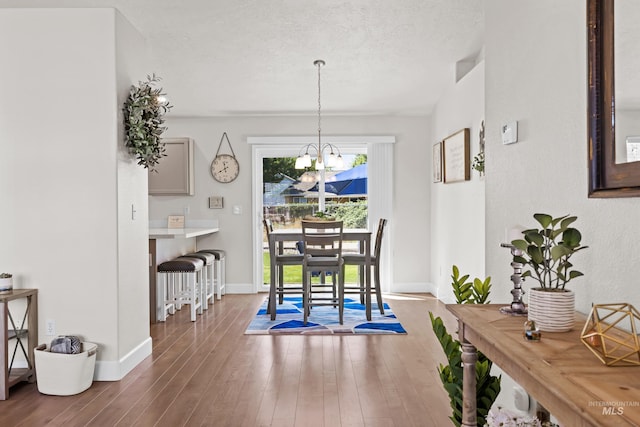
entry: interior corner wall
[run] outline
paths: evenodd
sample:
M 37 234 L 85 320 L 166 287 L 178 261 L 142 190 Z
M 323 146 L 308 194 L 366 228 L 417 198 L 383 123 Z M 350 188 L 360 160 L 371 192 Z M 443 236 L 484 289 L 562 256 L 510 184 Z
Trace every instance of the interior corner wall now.
M 452 266 L 457 264 L 462 274 L 470 274 L 470 277 L 485 278 L 485 182 L 476 170 L 471 170 L 471 181 L 449 183 L 441 182 L 431 184 L 431 263 L 432 267 L 431 280 L 438 298 L 448 303 L 455 302 L 450 284 Z M 433 130 L 432 145 L 465 128 L 470 128 L 470 161 L 479 153 L 479 147 L 481 122 L 484 118 L 484 88 L 485 66 L 484 61 L 476 65 L 470 72 L 447 91 L 436 106 L 433 116 Z M 429 153 L 431 160 L 433 153 L 431 149 Z
M 486 1 L 486 121 L 487 265 L 487 273 L 503 279 L 494 284 L 493 302 L 510 302 L 511 256 L 498 246 L 503 241 L 506 229 L 515 225 L 534 226 L 533 212 L 545 212 L 556 216 L 571 214 L 579 216 L 575 225 L 582 231 L 583 243 L 590 247 L 571 258 L 576 268 L 586 274 L 567 285 L 576 293 L 576 309 L 588 314 L 592 303 L 628 302 L 640 308 L 640 291 L 636 278 L 640 276 L 640 263 L 632 261 L 640 249 L 637 222 L 640 205 L 640 198 L 588 199 L 587 88 L 587 46 L 586 3 L 581 0 L 527 2 L 515 4 L 507 0 Z M 505 146 L 500 143 L 500 125 L 511 120 L 518 120 L 519 142 Z M 528 280 L 523 287 L 525 292 L 535 285 Z
M 0 212 L 0 270 L 14 273 L 15 288 L 38 288 L 39 342 L 46 343 L 54 337 L 45 335 L 46 320 L 55 321 L 56 334 L 78 335 L 98 345 L 98 363 L 119 360 L 118 314 L 119 248 L 127 242 L 119 242 L 118 188 L 117 184 L 118 110 L 115 77 L 115 29 L 113 9 L 0 9 L 0 40 L 11 41 L 2 45 L 0 75 L 0 192 L 3 208 Z M 139 268 L 148 269 L 145 257 Z M 144 181 L 129 184 L 144 186 Z M 149 287 L 147 282 L 135 286 Z
M 221 231 L 212 235 L 198 238 L 198 246 L 227 249 L 227 292 L 252 283 L 252 210 L 251 146 L 246 142 L 248 136 L 289 136 L 312 135 L 318 120 L 312 116 L 180 118 L 167 116 L 167 137 L 192 137 L 195 145 L 195 196 L 149 196 L 150 220 L 166 220 L 166 216 L 172 214 L 184 215 L 184 208 L 189 207 L 188 221 L 217 220 Z M 350 116 L 327 116 L 323 117 L 323 127 L 328 135 L 393 135 L 397 138 L 394 147 L 394 181 L 392 270 L 393 274 L 392 289 L 408 289 L 425 292 L 429 275 L 429 246 L 418 243 L 429 241 L 429 185 L 425 186 L 425 162 L 429 161 L 429 145 L 427 140 L 430 133 L 428 117 Z M 240 164 L 240 174 L 236 180 L 227 184 L 220 184 L 211 177 L 210 166 L 223 132 L 227 133 Z M 224 197 L 224 209 L 209 209 L 207 199 L 213 195 Z M 232 206 L 239 206 L 243 212 L 238 216 L 232 213 Z
M 115 11 L 116 39 L 116 85 L 117 101 L 115 107 L 117 115 L 117 173 L 118 249 L 118 302 L 117 306 L 118 332 L 118 345 L 116 371 L 109 374 L 110 377 L 121 378 L 140 361 L 151 353 L 149 298 L 149 289 L 148 190 L 148 170 L 140 166 L 124 145 L 124 128 L 122 107 L 129 94 L 131 85 L 145 78 L 149 71 L 146 67 L 150 62 L 148 58 L 148 49 L 145 39 L 119 12 Z

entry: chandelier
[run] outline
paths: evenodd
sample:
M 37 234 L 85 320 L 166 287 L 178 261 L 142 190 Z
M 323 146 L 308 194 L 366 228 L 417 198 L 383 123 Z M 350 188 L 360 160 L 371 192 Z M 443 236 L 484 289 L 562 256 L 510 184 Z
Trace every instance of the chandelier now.
M 301 149 L 295 163 L 295 169 L 303 169 L 312 166 L 312 158 L 310 152 L 315 152 L 315 170 L 324 170 L 325 166 L 331 168 L 341 168 L 345 165 L 339 149 L 335 145 L 328 143 L 322 144 L 321 137 L 321 67 L 325 65 L 325 60 L 317 59 L 313 64 L 317 67 L 318 73 L 318 140 L 317 144 L 308 144 Z M 324 155 L 328 150 L 328 157 L 325 163 L 324 159 Z M 304 150 L 304 155 L 302 154 Z

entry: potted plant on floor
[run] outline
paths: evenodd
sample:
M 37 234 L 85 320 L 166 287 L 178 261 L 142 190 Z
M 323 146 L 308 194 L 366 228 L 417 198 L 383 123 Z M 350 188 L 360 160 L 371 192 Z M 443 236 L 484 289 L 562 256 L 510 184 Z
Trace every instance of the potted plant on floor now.
M 438 371 L 441 381 L 449 397 L 452 412 L 450 419 L 456 427 L 462 426 L 463 399 L 462 395 L 463 385 L 463 368 L 461 343 L 448 332 L 442 319 L 429 312 L 432 328 L 447 358 L 447 365 L 439 364 Z M 476 363 L 476 415 L 478 422 L 478 426 L 482 426 L 489 412 L 501 389 L 501 376 L 491 375 L 492 361 L 479 351 Z M 453 264 L 452 271 L 452 287 L 457 304 L 484 304 L 489 303 L 488 298 L 491 286 L 491 277 L 487 277 L 484 281 L 478 278 L 468 282 L 469 275 L 461 275 L 457 266 Z
M 577 229 L 571 226 L 578 217 L 566 215 L 555 219 L 550 214 L 538 213 L 532 215 L 541 227 L 522 231 L 524 238 L 510 242 L 520 251 L 513 256 L 513 262 L 522 264 L 530 269 L 523 272 L 522 278 L 532 278 L 541 286 L 530 289 L 528 313 L 529 320 L 533 320 L 541 331 L 554 332 L 566 332 L 574 326 L 575 316 L 575 294 L 570 290 L 565 288 L 568 282 L 583 275 L 580 271 L 574 269 L 570 259 L 577 252 L 587 248 L 581 244 L 582 235 Z

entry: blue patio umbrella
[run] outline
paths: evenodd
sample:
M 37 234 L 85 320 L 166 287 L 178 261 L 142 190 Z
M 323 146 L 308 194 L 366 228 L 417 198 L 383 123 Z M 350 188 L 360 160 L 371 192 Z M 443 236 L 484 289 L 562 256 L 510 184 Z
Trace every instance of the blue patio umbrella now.
M 353 168 L 340 172 L 329 178 L 325 184 L 325 191 L 339 196 L 358 195 L 367 195 L 367 164 L 362 164 Z M 318 185 L 316 184 L 310 191 L 318 191 Z

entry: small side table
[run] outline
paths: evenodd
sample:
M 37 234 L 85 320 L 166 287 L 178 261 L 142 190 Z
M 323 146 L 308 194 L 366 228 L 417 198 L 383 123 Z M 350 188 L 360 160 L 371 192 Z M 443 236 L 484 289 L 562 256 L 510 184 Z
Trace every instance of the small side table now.
M 37 289 L 15 289 L 5 293 L 0 293 L 0 400 L 6 400 L 9 396 L 9 388 L 17 383 L 22 381 L 35 382 L 36 378 L 34 360 L 34 349 L 37 345 L 38 333 L 38 324 Z M 14 319 L 9 308 L 9 302 L 14 300 L 26 298 L 26 308 L 23 318 Z M 13 366 L 16 354 L 20 349 L 27 363 L 27 368 L 14 368 Z M 9 340 L 15 340 L 15 349 L 9 359 Z

